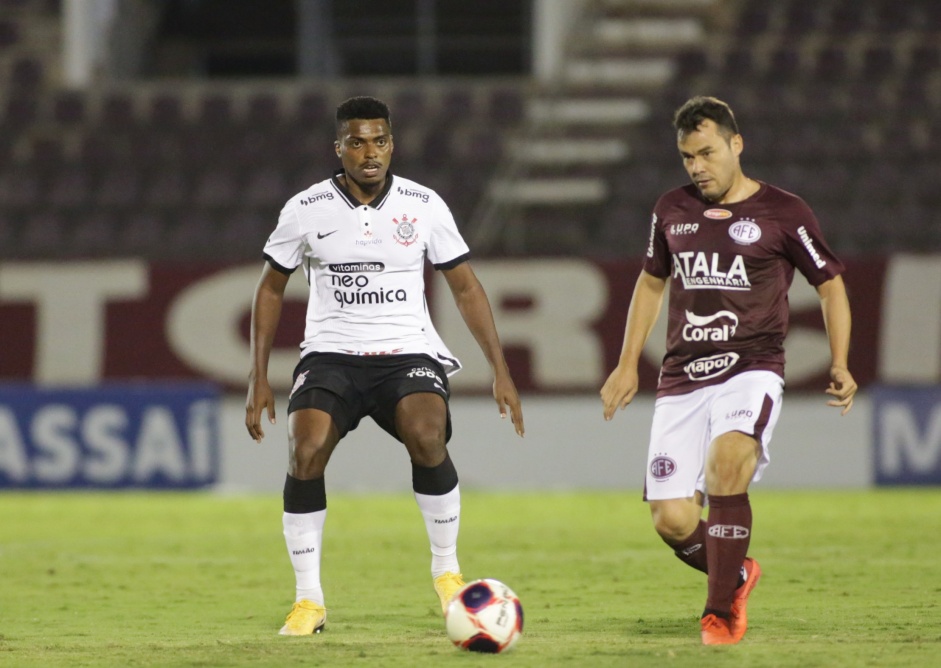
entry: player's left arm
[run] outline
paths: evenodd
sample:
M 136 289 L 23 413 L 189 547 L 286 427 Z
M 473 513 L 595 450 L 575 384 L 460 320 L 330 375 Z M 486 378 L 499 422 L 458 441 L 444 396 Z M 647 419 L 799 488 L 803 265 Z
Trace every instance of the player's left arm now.
M 841 276 L 837 276 L 820 284 L 816 288 L 821 300 L 822 312 L 831 351 L 830 383 L 826 393 L 835 397 L 828 401 L 826 405 L 842 407 L 841 415 L 848 413 L 852 407 L 857 385 L 848 368 L 848 358 L 851 328 L 851 312 L 845 285 Z
M 465 261 L 452 268 L 442 270 L 462 317 L 481 349 L 491 367 L 494 376 L 493 393 L 502 417 L 506 417 L 507 406 L 516 431 L 520 436 L 524 436 L 524 424 L 520 399 L 506 363 L 494 321 L 489 301 L 485 292 L 469 263 Z

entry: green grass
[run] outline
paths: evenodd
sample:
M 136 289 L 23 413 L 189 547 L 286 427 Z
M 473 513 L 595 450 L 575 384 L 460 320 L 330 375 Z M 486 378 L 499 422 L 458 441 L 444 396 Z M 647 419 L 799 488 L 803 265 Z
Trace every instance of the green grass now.
M 0 666 L 409 666 L 657 666 L 932 666 L 941 662 L 941 489 L 858 492 L 780 492 L 757 489 L 751 494 L 756 520 L 750 553 L 761 560 L 764 576 L 749 605 L 750 630 L 738 647 L 700 647 L 697 619 L 705 598 L 705 577 L 682 565 L 655 537 L 639 493 L 505 494 L 464 493 L 460 553 L 465 576 L 501 578 L 521 595 L 526 614 L 525 634 L 513 652 L 499 657 L 461 653 L 448 643 L 428 573 L 429 557 L 423 526 L 411 496 L 331 496 L 324 550 L 324 580 L 330 613 L 327 631 L 313 638 L 283 638 L 275 634 L 293 600 L 293 576 L 282 542 L 279 497 L 226 497 L 192 494 L 0 494 Z

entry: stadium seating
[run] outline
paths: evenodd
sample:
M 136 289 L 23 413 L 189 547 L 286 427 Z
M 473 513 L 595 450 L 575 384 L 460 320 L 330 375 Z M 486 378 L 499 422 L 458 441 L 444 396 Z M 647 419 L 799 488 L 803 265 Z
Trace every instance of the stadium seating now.
M 659 191 L 686 181 L 671 146 L 669 122 L 673 108 L 692 94 L 713 94 L 727 100 L 736 111 L 745 140 L 743 164 L 747 173 L 800 194 L 814 207 L 833 246 L 843 253 L 877 253 L 911 250 L 940 252 L 941 215 L 936 205 L 941 198 L 941 185 L 930 159 L 941 143 L 941 90 L 941 4 L 932 0 L 779 0 L 773 3 L 756 1 L 738 3 L 739 11 L 724 24 L 713 26 L 709 41 L 678 51 L 675 78 L 658 93 L 648 120 L 635 126 L 626 136 L 632 152 L 603 207 L 582 212 L 586 218 L 599 220 L 597 235 L 587 246 L 591 254 L 621 256 L 643 253 L 650 210 Z
M 371 93 L 390 101 L 396 140 L 393 171 L 439 190 L 472 239 L 482 198 L 513 156 L 510 140 L 527 135 L 529 95 L 539 88 L 514 82 L 460 78 L 265 82 L 120 82 L 80 91 L 59 87 L 57 60 L 29 40 L 31 20 L 55 21 L 60 4 L 49 0 L 0 0 L 0 185 L 0 258 L 93 257 L 132 255 L 232 260 L 255 259 L 285 200 L 334 170 L 332 110 L 347 95 Z M 650 113 L 620 135 L 630 149 L 616 166 L 532 166 L 532 172 L 606 180 L 605 201 L 556 211 L 540 205 L 519 219 L 523 229 L 486 248 L 490 252 L 636 257 L 646 243 L 649 212 L 659 192 L 686 181 L 673 149 L 669 121 L 673 108 L 693 93 L 711 93 L 727 99 L 737 111 L 745 139 L 745 171 L 800 194 L 815 207 L 836 249 L 852 253 L 941 249 L 940 190 L 934 164 L 941 143 L 941 3 L 935 0 L 755 0 L 722 4 L 723 18 L 707 22 L 708 38 L 666 52 L 675 67 L 667 83 L 638 91 Z M 615 12 L 620 21 L 656 6 L 656 0 L 634 3 L 587 0 L 589 13 Z M 615 97 L 610 85 L 581 83 L 578 99 Z M 611 138 L 611 129 L 580 129 L 578 137 Z M 612 54 L 643 53 L 639 46 L 611 43 Z M 604 53 L 598 39 L 581 48 Z M 560 142 L 568 137 L 560 126 L 551 137 Z M 651 52 L 663 56 L 663 46 L 651 45 Z

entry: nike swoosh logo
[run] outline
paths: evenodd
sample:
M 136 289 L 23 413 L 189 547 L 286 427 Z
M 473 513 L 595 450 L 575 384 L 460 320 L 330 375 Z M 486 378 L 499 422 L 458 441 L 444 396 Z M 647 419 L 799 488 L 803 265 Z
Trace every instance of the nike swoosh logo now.
M 324 234 L 319 232 L 317 233 L 317 237 L 318 239 L 322 239 L 333 234 L 339 230 L 335 230 Z

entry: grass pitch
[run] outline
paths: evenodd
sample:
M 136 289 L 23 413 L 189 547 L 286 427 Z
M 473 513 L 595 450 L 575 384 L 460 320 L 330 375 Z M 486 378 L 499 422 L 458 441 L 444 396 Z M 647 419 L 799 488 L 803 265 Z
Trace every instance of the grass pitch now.
M 764 575 L 749 604 L 750 632 L 739 646 L 705 648 L 699 644 L 697 619 L 705 598 L 705 577 L 682 565 L 655 536 L 638 493 L 505 494 L 464 492 L 460 556 L 466 578 L 496 577 L 519 593 L 526 613 L 524 636 L 513 652 L 495 657 L 460 652 L 449 644 L 428 571 L 429 553 L 420 515 L 411 496 L 331 496 L 325 537 L 323 571 L 329 614 L 326 632 L 310 638 L 283 638 L 276 634 L 293 600 L 293 576 L 282 539 L 278 496 L 233 498 L 198 494 L 0 494 L 0 666 L 458 666 L 749 666 L 938 666 L 941 642 L 941 489 L 816 493 L 755 490 L 751 494 L 756 519 L 750 553 L 761 561 Z

